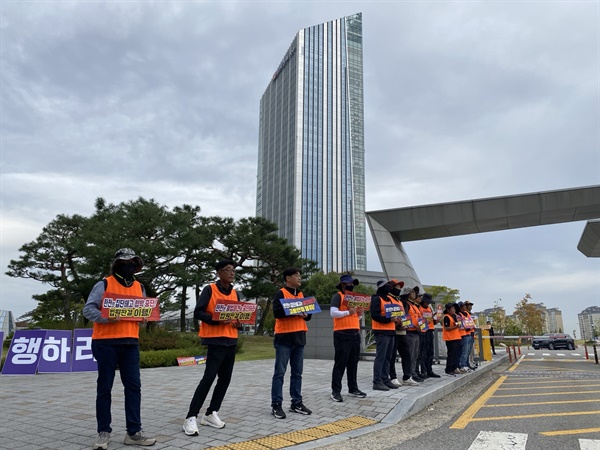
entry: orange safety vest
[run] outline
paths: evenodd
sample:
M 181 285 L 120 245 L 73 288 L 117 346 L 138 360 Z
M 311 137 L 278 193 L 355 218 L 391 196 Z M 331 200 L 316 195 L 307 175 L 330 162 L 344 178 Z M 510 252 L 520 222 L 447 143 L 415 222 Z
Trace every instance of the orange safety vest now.
M 275 334 L 280 334 L 296 332 L 301 331 L 307 332 L 308 328 L 305 319 L 300 315 L 296 315 L 292 316 L 288 316 L 284 318 L 275 318 L 275 326 L 274 330 Z M 285 299 L 291 299 L 304 298 L 304 297 L 301 291 L 296 295 L 291 294 L 287 289 L 283 288 L 284 289 L 280 289 L 283 293 Z
M 447 330 L 443 325 L 442 333 L 442 337 L 444 341 L 460 340 L 462 336 L 460 332 L 461 330 L 457 328 L 451 330 Z M 450 321 L 450 326 L 452 326 L 456 325 L 456 322 L 451 315 L 446 314 L 444 317 L 448 317 Z
M 354 314 L 339 318 L 333 318 L 334 331 L 338 331 L 350 329 L 360 330 L 360 320 L 358 314 Z M 345 294 L 340 292 L 340 306 L 338 309 L 341 311 L 345 311 L 349 310 L 346 302 L 344 302 Z
M 415 304 L 409 301 L 408 303 L 409 307 L 408 314 L 412 323 L 407 327 L 407 331 L 421 331 L 419 323 L 419 318 L 423 319 L 419 307 Z
M 225 323 L 209 324 L 201 321 L 198 336 L 202 338 L 217 338 L 221 337 L 237 339 L 238 337 L 238 330 L 229 323 Z M 220 291 L 215 283 L 210 285 L 211 289 L 211 297 L 206 308 L 206 312 L 212 315 L 214 312 L 216 304 L 221 300 L 238 301 L 237 295 L 235 289 L 232 288 L 228 296 Z
M 139 322 L 126 320 L 118 320 L 120 321 L 109 323 L 103 323 L 93 322 L 93 328 L 92 339 L 100 339 L 139 338 Z M 131 287 L 126 287 L 119 283 L 113 275 L 105 277 L 106 285 L 105 292 L 138 297 L 144 297 L 142 286 L 138 281 L 134 281 Z
M 375 321 L 377 320 L 372 320 L 372 330 L 388 330 L 395 331 L 396 324 L 394 321 L 390 321 L 390 323 L 382 323 Z M 379 297 L 381 314 L 383 316 L 385 316 L 385 308 L 384 306 L 387 302 L 382 301 L 381 297 Z M 391 301 L 391 303 L 396 304 L 401 304 L 397 300 L 392 297 L 388 296 L 387 295 L 387 299 Z
M 419 306 L 420 310 L 423 318 L 427 321 L 427 326 L 428 330 L 433 330 L 435 325 L 433 317 L 433 312 L 430 305 L 429 307 L 429 304 L 426 308 L 420 305 Z

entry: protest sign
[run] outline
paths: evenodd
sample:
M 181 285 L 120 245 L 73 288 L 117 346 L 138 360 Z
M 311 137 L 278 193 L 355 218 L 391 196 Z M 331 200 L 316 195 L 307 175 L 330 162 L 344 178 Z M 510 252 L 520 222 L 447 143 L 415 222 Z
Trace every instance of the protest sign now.
M 305 298 L 289 299 L 281 298 L 281 304 L 284 309 L 284 312 L 286 316 L 305 314 L 312 314 L 321 312 L 320 306 L 314 297 L 309 297 Z
M 71 354 L 72 334 L 70 330 L 48 330 L 44 340 L 40 359 L 38 367 L 38 373 L 54 373 L 71 372 Z
M 2 371 L 2 375 L 35 375 L 39 362 L 42 344 L 47 332 L 46 330 L 16 330 L 9 349 Z
M 178 366 L 200 365 L 206 363 L 206 356 L 192 356 L 188 357 L 177 357 Z
M 406 315 L 403 307 L 401 304 L 391 303 L 385 303 L 384 306 L 385 313 L 385 317 L 389 318 L 393 318 L 400 317 L 402 326 L 405 327 L 409 326 L 411 322 L 407 315 Z
M 353 293 L 346 293 L 344 297 L 344 302 L 348 308 L 355 308 L 365 310 L 370 309 L 371 297 L 365 294 Z
M 435 316 L 435 320 L 439 322 L 441 321 L 443 314 L 443 307 L 440 303 L 439 305 L 438 303 Z
M 75 329 L 73 333 L 73 347 L 71 368 L 72 372 L 87 371 L 97 371 L 97 362 L 93 357 L 91 349 L 92 335 L 93 330 L 90 328 L 85 328 L 83 329 Z
M 160 320 L 160 315 L 159 302 L 157 298 L 153 298 L 141 297 L 105 292 L 102 299 L 101 306 L 101 313 L 103 318 L 120 318 L 121 320 L 136 321 L 142 321 L 145 319 L 149 321 L 156 321 Z
M 253 303 L 242 302 L 226 300 L 218 300 L 211 319 L 219 321 L 232 320 L 238 320 L 242 323 L 250 324 L 254 325 L 256 321 L 256 313 L 257 305 Z

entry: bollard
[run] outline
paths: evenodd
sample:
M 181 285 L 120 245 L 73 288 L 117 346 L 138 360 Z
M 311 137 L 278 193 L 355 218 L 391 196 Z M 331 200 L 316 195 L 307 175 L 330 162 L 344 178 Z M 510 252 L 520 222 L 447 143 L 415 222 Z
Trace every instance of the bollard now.
M 508 345 L 506 348 L 509 358 L 509 363 L 512 363 L 512 356 L 510 351 L 510 347 Z
M 586 360 L 589 360 L 589 356 L 588 352 L 587 345 L 584 345 L 585 351 L 585 356 Z
M 597 364 L 599 364 L 599 360 L 598 356 L 597 347 L 595 343 L 593 346 L 594 350 L 595 362 Z
M 514 344 L 513 346 L 513 353 L 515 361 L 517 360 L 516 348 Z
M 520 357 L 521 355 L 521 348 L 519 345 L 518 349 L 518 353 Z

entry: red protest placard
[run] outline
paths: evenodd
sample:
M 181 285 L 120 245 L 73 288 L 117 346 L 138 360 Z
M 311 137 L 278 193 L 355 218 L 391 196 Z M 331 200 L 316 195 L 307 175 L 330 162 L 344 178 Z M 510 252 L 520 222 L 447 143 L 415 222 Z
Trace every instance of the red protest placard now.
M 242 302 L 226 300 L 219 300 L 215 306 L 215 311 L 213 312 L 212 319 L 217 321 L 234 320 L 238 320 L 242 323 L 251 324 L 255 324 L 256 320 L 256 313 L 257 305 L 253 303 Z
M 101 313 L 103 318 L 120 318 L 120 320 L 137 321 L 142 321 L 145 319 L 149 321 L 156 321 L 160 320 L 160 310 L 158 298 L 139 297 L 105 292 L 101 302 Z
M 348 308 L 356 308 L 364 310 L 368 310 L 370 306 L 371 301 L 371 297 L 369 295 L 357 293 L 346 293 L 344 297 L 344 301 Z

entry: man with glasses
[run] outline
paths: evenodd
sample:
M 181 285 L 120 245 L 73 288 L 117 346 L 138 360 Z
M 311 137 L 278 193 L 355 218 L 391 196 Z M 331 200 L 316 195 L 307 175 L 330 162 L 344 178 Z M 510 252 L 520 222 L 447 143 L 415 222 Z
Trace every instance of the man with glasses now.
M 284 376 L 289 362 L 291 371 L 290 386 L 291 405 L 288 411 L 305 415 L 309 415 L 313 412 L 303 404 L 301 391 L 304 353 L 304 349 L 306 342 L 306 333 L 308 329 L 306 323 L 313 316 L 305 314 L 287 316 L 281 303 L 281 299 L 296 299 L 303 298 L 303 294 L 299 289 L 301 282 L 301 271 L 296 268 L 289 268 L 283 271 L 283 279 L 285 286 L 276 292 L 273 299 L 273 313 L 275 320 L 274 346 L 276 351 L 275 365 L 271 391 L 272 403 L 272 409 L 271 414 L 278 419 L 285 419 L 286 415 L 282 408 Z
M 198 299 L 194 312 L 194 320 L 201 321 L 199 333 L 202 344 L 208 346 L 204 375 L 196 389 L 183 425 L 183 430 L 186 435 L 191 436 L 198 435 L 197 417 L 217 375 L 218 379 L 208 408 L 202 418 L 199 424 L 221 429 L 226 425 L 217 415 L 230 383 L 234 365 L 238 336 L 238 330 L 241 326 L 239 320 L 216 321 L 212 319 L 216 304 L 220 301 L 239 301 L 239 296 L 232 284 L 235 278 L 235 263 L 230 260 L 222 260 L 217 263 L 215 267 L 219 279 L 203 289 Z

